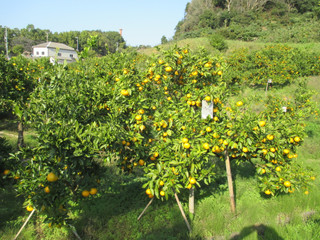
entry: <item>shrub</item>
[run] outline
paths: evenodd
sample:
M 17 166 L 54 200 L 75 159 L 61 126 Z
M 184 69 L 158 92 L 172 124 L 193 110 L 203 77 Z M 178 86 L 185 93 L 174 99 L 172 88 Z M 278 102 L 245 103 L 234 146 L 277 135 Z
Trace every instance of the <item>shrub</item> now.
M 218 34 L 211 34 L 213 35 L 209 36 L 209 41 L 211 46 L 219 50 L 219 51 L 223 51 L 228 49 L 227 43 L 226 42 L 223 36 L 222 36 Z

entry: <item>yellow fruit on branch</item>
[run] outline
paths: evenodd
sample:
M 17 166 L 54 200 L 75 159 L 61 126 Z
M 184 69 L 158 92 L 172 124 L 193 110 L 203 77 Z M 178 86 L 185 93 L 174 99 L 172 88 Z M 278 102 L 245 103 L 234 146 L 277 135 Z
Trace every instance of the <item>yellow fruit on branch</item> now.
M 121 92 L 121 95 L 125 96 L 129 96 L 129 91 L 124 89 L 122 90 L 121 90 L 120 94 Z
M 188 143 L 189 142 L 188 138 L 182 138 L 182 143 Z
M 291 186 L 291 182 L 290 181 L 286 181 L 283 183 L 285 187 L 290 187 Z
M 236 101 L 236 105 L 239 107 L 243 105 L 243 102 L 242 101 L 238 101 L 237 103 Z
M 58 176 L 57 176 L 52 172 L 47 175 L 47 180 L 50 182 L 54 182 L 58 180 Z
M 266 195 L 270 195 L 271 193 L 271 192 L 268 188 L 265 192 Z
M 204 143 L 203 146 L 204 149 L 208 150 L 210 147 L 211 146 L 207 143 Z
M 90 194 L 91 193 L 87 190 L 83 190 L 85 191 L 82 191 L 82 196 L 84 197 L 88 197 Z
M 259 125 L 260 127 L 264 127 L 266 124 L 266 122 L 262 120 L 263 121 L 259 121 Z
M 165 196 L 165 193 L 162 189 L 160 192 L 160 196 Z
M 44 189 L 45 193 L 50 193 L 50 189 L 47 185 Z
M 189 149 L 191 147 L 190 143 L 186 142 L 188 143 L 184 143 L 183 146 L 185 149 Z
M 97 192 L 97 188 L 91 188 L 89 192 L 91 195 L 95 195 Z
M 192 177 L 191 177 L 189 181 L 191 183 L 189 184 L 193 184 L 192 185 L 196 183 L 196 179 Z
M 26 208 L 26 210 L 30 212 L 34 210 L 34 208 L 30 205 L 29 204 Z
M 151 190 L 150 189 L 146 189 L 146 194 L 148 195 L 152 194 Z

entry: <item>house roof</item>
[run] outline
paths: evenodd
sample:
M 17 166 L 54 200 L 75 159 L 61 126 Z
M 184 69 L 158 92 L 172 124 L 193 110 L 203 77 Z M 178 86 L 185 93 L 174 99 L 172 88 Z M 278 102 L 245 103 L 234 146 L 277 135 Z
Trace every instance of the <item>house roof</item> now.
M 33 46 L 33 48 L 52 48 L 56 49 L 57 48 L 67 50 L 75 50 L 75 49 L 62 43 L 52 42 L 45 42 L 47 43 L 43 43 Z

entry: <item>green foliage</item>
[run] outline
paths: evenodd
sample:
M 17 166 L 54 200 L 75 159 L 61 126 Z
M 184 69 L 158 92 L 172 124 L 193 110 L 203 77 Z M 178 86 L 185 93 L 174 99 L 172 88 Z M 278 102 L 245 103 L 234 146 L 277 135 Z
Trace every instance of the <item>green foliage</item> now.
M 213 34 L 209 36 L 209 41 L 212 47 L 219 50 L 220 51 L 224 51 L 228 49 L 227 43 L 224 38 L 224 37 L 218 34 Z

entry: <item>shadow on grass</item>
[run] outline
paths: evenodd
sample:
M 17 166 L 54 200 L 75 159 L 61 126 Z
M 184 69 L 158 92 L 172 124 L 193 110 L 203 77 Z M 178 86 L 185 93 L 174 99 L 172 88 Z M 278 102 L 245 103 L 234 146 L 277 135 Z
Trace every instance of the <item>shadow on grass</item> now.
M 228 240 L 237 240 L 244 239 L 248 236 L 254 232 L 258 233 L 257 234 L 257 239 L 262 240 L 268 239 L 277 240 L 283 240 L 285 239 L 280 236 L 279 236 L 277 232 L 272 228 L 263 224 L 259 224 L 254 225 L 243 228 L 241 232 L 237 234 L 235 234 Z
M 0 188 L 0 220 L 1 218 L 0 225 L 0 230 L 2 230 L 8 222 L 16 220 L 19 217 L 25 214 L 25 212 L 23 208 L 22 209 L 23 199 L 21 198 L 16 197 L 16 194 L 10 184 L 3 188 Z
M 108 239 L 188 239 L 188 230 L 179 209 L 178 205 L 173 197 L 166 201 L 155 199 L 153 201 L 139 221 L 137 219 L 150 200 L 146 195 L 142 187 L 143 181 L 133 177 L 128 177 L 119 182 L 112 182 L 111 185 L 105 185 L 105 190 L 95 197 L 81 202 L 73 209 L 76 213 L 74 225 L 82 239 L 100 239 L 98 240 Z

